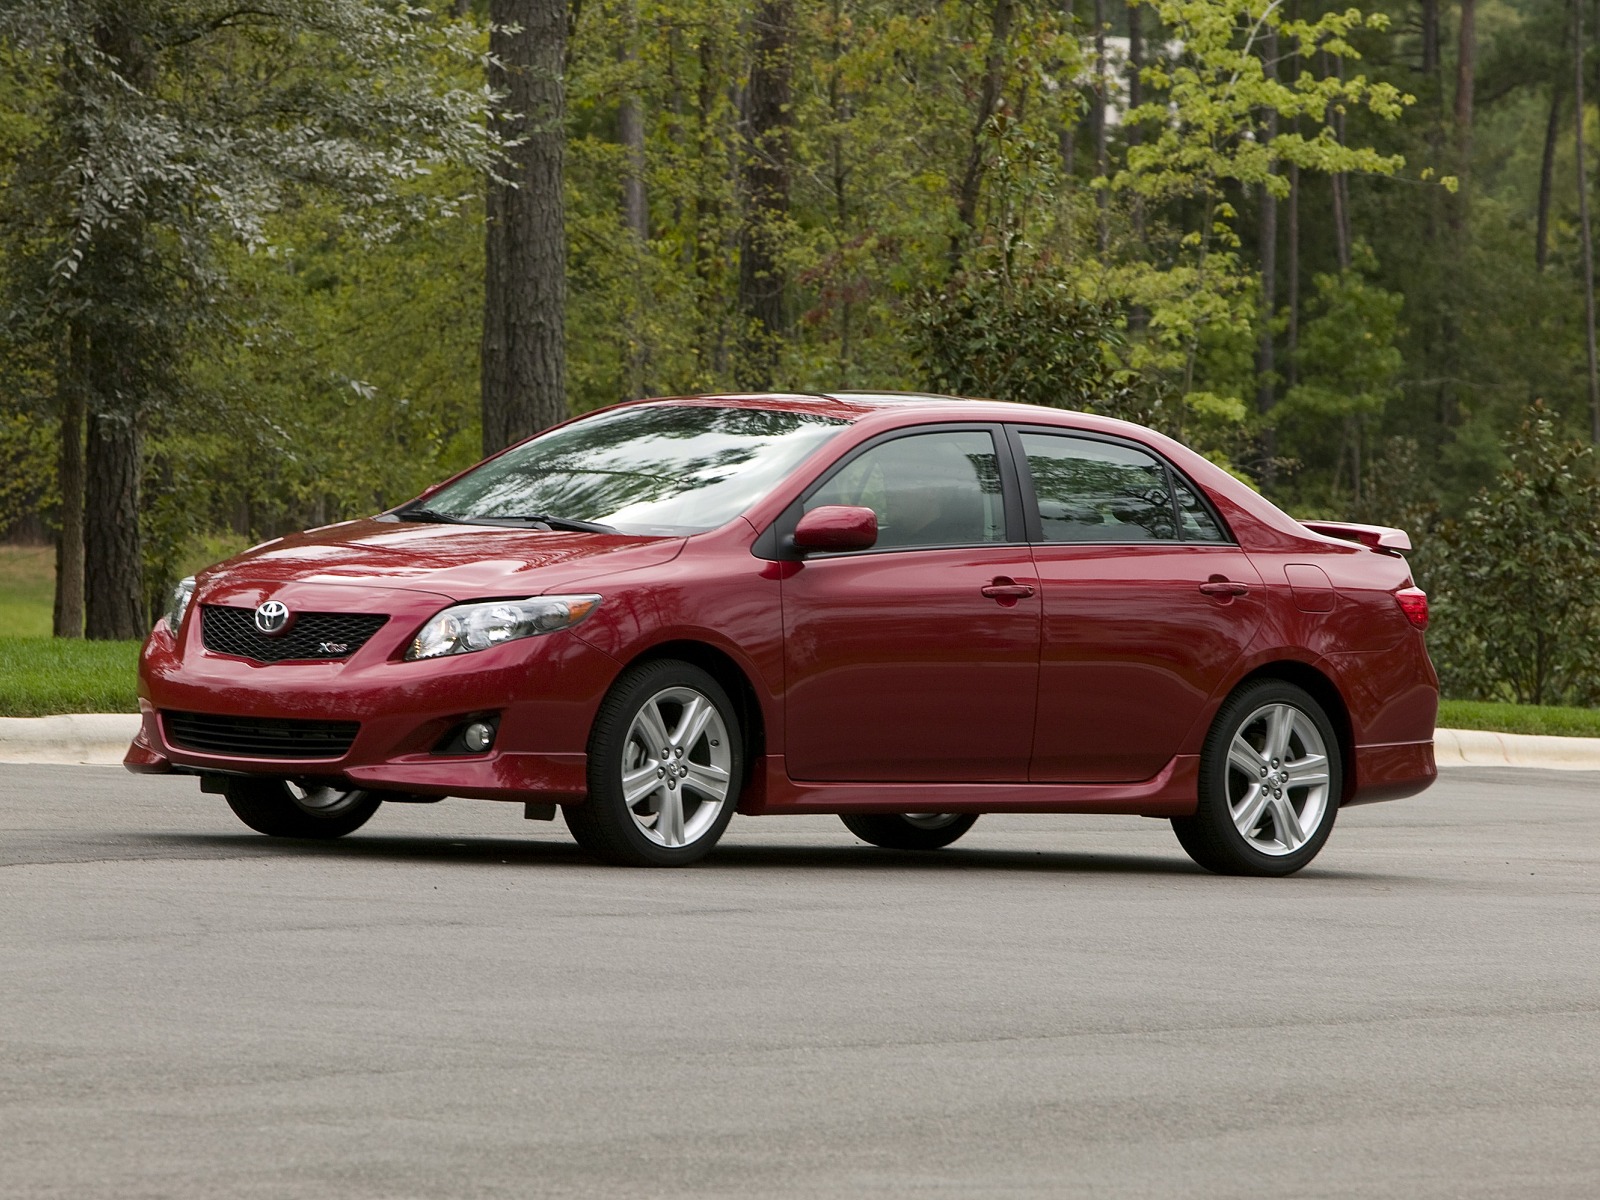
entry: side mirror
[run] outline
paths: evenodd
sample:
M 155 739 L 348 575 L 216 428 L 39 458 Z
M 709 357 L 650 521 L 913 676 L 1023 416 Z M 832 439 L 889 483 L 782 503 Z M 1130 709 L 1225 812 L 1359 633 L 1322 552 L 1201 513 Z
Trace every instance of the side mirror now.
M 797 525 L 793 537 L 793 545 L 801 551 L 838 551 L 867 549 L 875 545 L 878 535 L 877 516 L 871 508 L 851 506 L 822 506 L 804 514 Z

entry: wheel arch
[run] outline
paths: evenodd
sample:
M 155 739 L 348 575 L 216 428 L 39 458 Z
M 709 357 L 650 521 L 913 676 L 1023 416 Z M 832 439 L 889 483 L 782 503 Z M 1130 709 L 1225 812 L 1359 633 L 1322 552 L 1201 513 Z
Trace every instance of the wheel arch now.
M 736 706 L 744 745 L 746 784 L 765 753 L 766 739 L 766 718 L 754 685 L 744 668 L 728 653 L 709 643 L 687 639 L 678 639 L 652 645 L 627 662 L 624 669 L 660 660 L 673 659 L 690 663 L 707 672 L 722 686 Z
M 1340 806 L 1346 803 L 1355 791 L 1355 743 L 1348 705 L 1336 685 L 1325 673 L 1306 663 L 1290 660 L 1278 660 L 1260 665 L 1239 680 L 1229 692 L 1230 697 L 1248 684 L 1264 679 L 1275 679 L 1298 686 L 1312 696 L 1323 709 L 1334 727 L 1341 761 L 1341 783 Z

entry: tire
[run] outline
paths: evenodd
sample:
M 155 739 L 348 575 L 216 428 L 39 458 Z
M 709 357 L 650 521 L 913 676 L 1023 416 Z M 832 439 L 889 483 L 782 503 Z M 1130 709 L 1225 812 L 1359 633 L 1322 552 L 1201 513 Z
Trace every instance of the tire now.
M 662 659 L 631 668 L 620 677 L 602 703 L 588 742 L 588 795 L 581 804 L 563 806 L 563 816 L 579 846 L 607 863 L 632 866 L 680 866 L 697 861 L 712 849 L 732 819 L 744 778 L 744 750 L 737 712 L 724 690 L 710 674 L 686 661 Z
M 270 837 L 329 839 L 344 836 L 365 824 L 380 806 L 381 799 L 377 794 L 358 789 L 342 790 L 329 787 L 304 786 L 282 778 L 231 778 L 227 781 L 225 796 L 230 809 L 249 827 Z
M 1304 689 L 1278 680 L 1262 680 L 1243 687 L 1224 703 L 1204 743 L 1201 756 L 1197 811 L 1193 816 L 1172 818 L 1172 827 L 1183 847 L 1198 865 L 1220 874 L 1287 877 L 1314 860 L 1332 832 L 1342 791 L 1342 766 L 1336 733 L 1324 709 Z
M 881 848 L 906 850 L 931 850 L 945 847 L 963 836 L 979 818 L 977 814 L 928 814 L 842 814 L 840 819 L 849 830 L 864 841 Z

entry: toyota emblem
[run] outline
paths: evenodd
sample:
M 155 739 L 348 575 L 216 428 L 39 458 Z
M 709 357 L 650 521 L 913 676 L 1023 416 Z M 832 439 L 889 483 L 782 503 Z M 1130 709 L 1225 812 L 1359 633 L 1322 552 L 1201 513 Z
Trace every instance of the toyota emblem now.
M 290 613 L 286 605 L 276 600 L 269 600 L 259 605 L 254 612 L 254 624 L 263 634 L 274 635 L 282 633 L 288 626 Z

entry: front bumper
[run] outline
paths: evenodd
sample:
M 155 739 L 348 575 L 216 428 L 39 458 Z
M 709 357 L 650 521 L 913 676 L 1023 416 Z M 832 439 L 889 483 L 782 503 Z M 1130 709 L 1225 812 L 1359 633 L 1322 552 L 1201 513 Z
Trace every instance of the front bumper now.
M 384 613 L 389 619 L 373 638 L 343 661 L 262 663 L 209 651 L 201 644 L 198 597 L 175 638 L 163 622 L 151 633 L 142 652 L 139 682 L 142 723 L 123 763 L 129 770 L 142 773 L 259 774 L 312 779 L 374 789 L 516 801 L 580 801 L 586 790 L 586 741 L 598 706 L 620 665 L 567 631 L 518 640 L 476 653 L 415 662 L 404 661 L 404 649 L 422 623 L 453 600 L 433 593 L 343 585 L 291 584 L 272 591 L 294 610 Z M 339 757 L 289 757 L 206 751 L 182 744 L 162 714 L 175 711 L 227 717 L 359 722 L 354 739 Z M 494 746 L 483 754 L 439 754 L 438 747 L 464 720 L 484 716 L 499 718 Z M 204 603 L 255 604 L 255 593 L 206 595 Z

